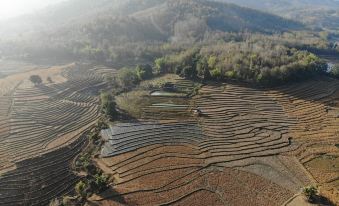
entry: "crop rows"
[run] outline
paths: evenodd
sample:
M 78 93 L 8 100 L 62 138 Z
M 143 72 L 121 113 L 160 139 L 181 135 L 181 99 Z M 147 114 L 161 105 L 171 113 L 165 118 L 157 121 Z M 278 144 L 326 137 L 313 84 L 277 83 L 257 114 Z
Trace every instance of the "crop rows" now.
M 112 173 L 116 178 L 116 190 L 119 194 L 114 195 L 110 198 L 94 199 L 93 202 L 115 205 L 123 204 L 156 205 L 280 205 L 305 185 L 314 183 L 314 179 L 311 173 L 301 164 L 307 161 L 301 159 L 310 157 L 305 152 L 311 146 L 305 143 L 309 138 L 316 139 L 316 134 L 327 144 L 333 145 L 338 136 L 339 123 L 336 117 L 329 115 L 329 109 L 335 109 L 333 95 L 339 90 L 338 81 L 326 79 L 287 86 L 271 90 L 249 87 L 244 85 L 224 84 L 217 86 L 205 86 L 199 91 L 199 95 L 190 102 L 188 109 L 196 108 L 202 112 L 195 120 L 192 115 L 189 121 L 181 119 L 178 112 L 177 122 L 173 122 L 176 112 L 183 107 L 175 104 L 166 106 L 164 97 L 159 98 L 159 103 L 153 103 L 153 107 L 146 107 L 148 120 L 135 124 L 119 124 L 103 132 L 103 136 L 107 141 L 102 152 L 104 164 L 112 169 Z M 169 113 L 171 123 L 159 123 L 168 121 L 164 115 L 158 113 L 163 110 Z M 118 198 L 120 203 L 111 203 Z M 152 116 L 159 121 L 152 122 Z M 257 188 L 253 192 L 250 188 Z M 199 135 L 195 134 L 198 129 Z
M 114 188 L 119 195 L 111 195 L 112 202 L 106 203 L 110 205 L 120 205 L 115 203 L 119 198 L 122 205 L 131 205 L 135 204 L 142 205 L 272 205 L 272 202 L 277 205 L 281 204 L 293 194 L 290 191 L 261 177 L 247 172 L 243 172 L 235 169 L 221 168 L 206 165 L 204 162 L 207 154 L 201 153 L 198 148 L 188 145 L 174 145 L 168 146 L 159 144 L 142 148 L 136 151 L 104 159 L 105 164 L 109 166 L 116 172 L 115 176 L 118 181 Z M 105 198 L 103 199 L 98 199 L 94 202 L 104 202 L 110 200 Z
M 5 156 L 12 161 L 17 161 L 29 157 L 33 157 L 37 155 L 48 151 L 49 148 L 53 148 L 53 142 L 68 134 L 87 127 L 97 119 L 98 115 L 98 107 L 97 98 L 94 94 L 95 86 L 102 86 L 102 80 L 89 73 L 70 70 L 65 76 L 69 79 L 66 83 L 48 85 L 40 85 L 29 88 L 17 88 L 12 96 L 13 100 L 11 103 L 11 110 L 8 116 L 10 120 L 7 126 L 9 127 L 9 134 L 4 138 L 0 147 L 0 157 Z M 91 90 L 87 88 L 93 86 Z
M 270 96 L 278 101 L 283 107 L 287 115 L 298 120 L 290 129 L 291 131 L 291 135 L 296 139 L 301 140 L 305 138 L 314 140 L 321 139 L 333 139 L 338 138 L 339 130 L 339 116 L 333 116 L 329 115 L 329 111 L 334 100 L 328 99 L 339 90 L 339 82 L 335 80 L 324 80 L 322 81 L 312 81 L 302 84 L 296 85 L 293 87 L 285 87 L 273 92 L 270 92 Z
M 70 168 L 70 165 L 72 161 L 82 150 L 85 144 L 85 136 L 77 140 L 68 146 L 51 152 L 38 157 L 22 161 L 16 164 L 16 169 L 6 173 L 0 176 L 0 205 L 12 206 L 25 205 L 47 205 L 50 200 L 61 195 L 69 193 L 73 190 L 75 184 L 80 178 L 74 174 Z
M 195 145 L 202 141 L 203 137 L 204 138 L 200 129 L 195 123 L 173 123 L 169 124 L 149 123 L 142 123 L 138 124 L 121 124 L 113 127 L 107 130 L 102 131 L 108 140 L 108 144 L 106 144 L 102 151 L 102 156 L 113 156 L 139 149 L 143 147 L 148 146 L 159 144 L 190 144 Z
M 204 132 L 209 138 L 199 145 L 202 151 L 207 151 L 211 153 L 212 161 L 220 161 L 223 159 L 229 161 L 230 156 L 236 159 L 239 157 L 245 158 L 278 154 L 287 150 L 290 144 L 288 131 L 290 126 L 295 123 L 295 119 L 289 117 L 284 113 L 283 109 L 278 103 L 268 96 L 262 91 L 241 86 L 226 85 L 220 88 L 206 87 L 201 90 L 202 95 L 196 99 L 196 106 L 202 111 L 203 117 L 199 119 Z
M 20 84 L 0 97 L 1 108 L 0 113 L 0 205 L 47 205 L 52 198 L 68 193 L 74 189 L 74 185 L 80 179 L 71 170 L 70 165 L 75 156 L 79 154 L 85 143 L 85 139 L 79 137 L 82 133 L 91 127 L 97 120 L 99 116 L 98 94 L 100 90 L 106 87 L 103 77 L 104 73 L 109 72 L 98 69 L 83 68 L 78 65 L 63 70 L 61 75 L 68 81 L 36 85 L 29 84 L 28 75 L 25 84 Z

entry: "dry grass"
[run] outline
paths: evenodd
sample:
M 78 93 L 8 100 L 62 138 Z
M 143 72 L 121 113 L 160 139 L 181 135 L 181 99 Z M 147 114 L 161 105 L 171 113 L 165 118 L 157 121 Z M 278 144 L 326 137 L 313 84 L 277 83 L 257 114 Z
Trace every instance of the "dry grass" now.
M 150 80 L 146 80 L 142 82 L 141 81 L 140 88 L 147 90 L 152 89 L 157 89 L 161 88 L 164 84 L 168 82 L 175 83 L 179 80 L 177 79 L 181 79 L 178 75 L 172 74 L 167 74 L 160 77 L 157 77 Z
M 148 105 L 147 98 L 144 97 L 150 94 L 149 93 L 148 91 L 140 90 L 135 90 L 127 93 L 123 93 L 116 97 L 116 101 L 118 108 L 126 112 L 133 117 L 138 118 L 140 118 L 142 115 L 142 111 L 143 105 Z

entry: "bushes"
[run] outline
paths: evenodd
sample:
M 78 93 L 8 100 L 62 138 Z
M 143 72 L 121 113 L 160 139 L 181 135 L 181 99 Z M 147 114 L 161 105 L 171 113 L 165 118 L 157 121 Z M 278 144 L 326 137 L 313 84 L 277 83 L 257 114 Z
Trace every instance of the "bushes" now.
M 84 179 L 77 183 L 75 187 L 75 190 L 78 196 L 84 199 L 93 194 L 99 194 L 103 192 L 109 188 L 110 180 L 111 179 L 100 171 L 96 170 L 96 174 L 90 174 Z
M 107 80 L 110 81 L 114 81 L 113 84 L 116 90 L 121 92 L 126 91 L 128 91 L 134 88 L 141 81 L 149 79 L 153 77 L 153 69 L 151 65 L 145 64 L 147 65 L 139 65 L 135 67 L 137 68 L 123 68 L 119 70 L 114 80 Z

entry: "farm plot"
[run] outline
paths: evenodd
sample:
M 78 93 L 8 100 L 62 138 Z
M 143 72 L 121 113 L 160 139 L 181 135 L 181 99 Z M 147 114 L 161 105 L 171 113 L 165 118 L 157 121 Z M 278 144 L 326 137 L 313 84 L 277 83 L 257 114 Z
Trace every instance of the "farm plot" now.
M 42 156 L 22 161 L 16 164 L 16 169 L 9 172 L 5 173 L 0 176 L 0 205 L 8 206 L 31 205 L 48 205 L 50 200 L 61 195 L 69 193 L 73 190 L 74 185 L 81 179 L 72 172 L 71 167 L 72 160 L 81 152 L 86 143 L 85 138 L 85 135 L 68 146 L 43 155 Z
M 167 97 L 159 96 L 150 96 L 144 98 L 147 99 L 148 104 L 143 107 L 142 109 L 142 113 L 141 117 L 144 119 L 155 119 L 159 120 L 164 119 L 170 119 L 174 120 L 185 119 L 189 119 L 193 116 L 190 112 L 191 108 L 191 104 L 190 106 L 189 101 L 186 97 L 175 97 L 171 96 Z
M 84 139 L 79 136 L 91 127 L 97 120 L 99 116 L 98 92 L 107 86 L 104 82 L 104 75 L 109 72 L 107 68 L 92 68 L 74 64 L 63 67 L 54 67 L 49 69 L 33 71 L 6 77 L 0 80 L 1 89 L 0 100 L 0 205 L 45 205 L 53 198 L 64 194 L 74 189 L 74 185 L 80 178 L 71 172 L 70 166 L 71 160 L 83 149 Z M 37 73 L 43 80 L 43 84 L 33 85 L 29 80 L 29 76 Z M 49 76 L 53 81 L 47 81 Z M 116 72 L 112 68 L 112 73 Z
M 165 75 L 165 76 L 156 78 L 152 80 L 148 80 L 141 83 L 138 88 L 130 92 L 124 93 L 116 97 L 116 102 L 120 110 L 121 110 L 130 116 L 139 119 L 146 119 L 159 120 L 163 119 L 172 120 L 188 120 L 192 118 L 192 114 L 191 112 L 192 108 L 188 96 L 192 92 L 195 87 L 201 85 L 192 81 L 180 79 L 174 75 Z
M 289 127 L 295 123 L 296 119 L 288 117 L 284 112 L 282 107 L 275 101 L 271 98 L 265 95 L 263 91 L 240 86 L 230 85 L 225 85 L 221 87 L 204 87 L 201 91 L 202 95 L 195 100 L 196 107 L 202 111 L 202 116 L 199 120 L 205 135 L 210 138 L 200 143 L 200 147 L 202 151 L 209 151 L 211 154 L 209 162 L 226 162 L 246 158 L 271 155 L 275 155 L 290 150 L 290 142 Z
M 190 108 L 199 108 L 203 114 L 197 118 L 189 117 L 184 121 L 180 121 L 180 115 L 176 115 L 175 109 L 171 113 L 169 120 L 163 115 L 156 117 L 150 115 L 141 122 L 132 124 L 118 124 L 109 129 L 102 132 L 106 143 L 102 150 L 102 161 L 115 177 L 117 187 L 115 188 L 124 200 L 124 204 L 134 204 L 145 205 L 149 202 L 153 205 L 204 205 L 208 204 L 221 205 L 244 205 L 254 203 L 251 205 L 281 205 L 309 179 L 298 181 L 298 177 L 294 178 L 288 167 L 282 159 L 278 164 L 274 158 L 266 163 L 274 169 L 269 170 L 278 173 L 282 170 L 287 172 L 268 178 L 263 174 L 245 166 L 258 163 L 260 159 L 269 156 L 276 156 L 292 149 L 289 133 L 289 129 L 297 120 L 285 114 L 281 105 L 263 91 L 235 85 L 224 85 L 219 87 L 206 86 L 200 91 L 201 95 L 189 102 Z M 158 107 L 168 107 L 168 105 L 156 103 L 145 108 L 151 112 L 159 114 Z M 264 188 L 259 192 L 248 191 L 241 187 L 250 188 Z M 95 202 L 105 202 L 107 198 L 93 200 Z M 288 181 L 293 183 L 291 187 L 287 187 Z M 272 181 L 278 176 L 280 181 Z M 305 176 L 302 171 L 299 177 Z M 176 108 L 181 106 L 170 106 Z M 162 97 L 164 101 L 167 97 Z M 288 178 L 287 182 L 284 178 Z
M 97 77 L 90 72 L 73 70 L 66 70 L 64 76 L 68 81 L 58 84 L 44 85 L 40 85 L 32 87 L 19 86 L 12 95 L 11 110 L 8 115 L 9 120 L 8 125 L 9 133 L 7 137 L 2 139 L 0 150 L 0 157 L 6 157 L 8 161 L 15 162 L 24 159 L 42 154 L 73 140 L 76 131 L 79 133 L 95 122 L 98 117 L 98 108 L 97 91 L 104 86 L 102 79 Z M 59 142 L 62 138 L 64 141 Z
M 169 92 L 163 91 L 158 91 L 152 92 L 150 96 L 145 97 L 148 101 L 148 105 L 145 105 L 142 109 L 142 119 L 155 119 L 159 120 L 164 119 L 170 119 L 174 120 L 185 119 L 192 119 L 192 112 L 191 114 L 192 109 L 191 105 L 187 96 L 192 93 L 195 88 L 201 85 L 192 81 L 181 79 L 175 79 L 174 82 L 167 82 L 168 85 L 172 85 Z
M 142 176 L 120 183 L 115 186 L 115 191 L 120 195 L 104 195 L 100 198 L 96 197 L 91 199 L 95 204 L 119 205 L 119 201 L 123 205 L 218 205 L 280 205 L 293 194 L 290 191 L 263 178 L 250 173 L 228 168 L 200 167 L 175 168 L 173 165 L 171 169 L 148 172 Z M 170 162 L 174 163 L 174 158 L 170 159 L 164 159 L 162 162 L 158 161 L 153 164 L 162 169 Z M 181 164 L 190 160 L 181 160 Z M 155 166 L 149 165 L 149 170 Z M 190 166 L 190 162 L 185 164 Z M 179 148 L 172 148 L 178 150 Z
M 196 108 L 202 112 L 197 118 L 192 115 L 183 120 L 177 112 L 182 106 L 164 103 L 168 97 L 163 96 L 148 106 L 142 105 L 143 109 L 149 113 L 139 123 L 129 124 L 118 124 L 103 132 L 106 143 L 102 151 L 103 158 L 99 160 L 100 164 L 110 169 L 116 180 L 115 194 L 105 194 L 101 197 L 93 197 L 92 201 L 100 205 L 118 205 L 122 204 L 143 205 L 280 205 L 299 191 L 301 187 L 323 181 L 331 181 L 331 185 L 337 183 L 331 171 L 324 180 L 318 180 L 319 168 L 314 168 L 314 160 L 319 152 L 324 152 L 332 155 L 329 164 L 333 165 L 333 155 L 339 154 L 337 148 L 339 136 L 338 117 L 332 114 L 337 108 L 338 80 L 323 79 L 271 90 L 249 87 L 244 85 L 224 84 L 213 86 L 205 86 L 199 91 L 199 95 L 189 101 L 189 111 Z M 174 107 L 167 110 L 170 121 L 158 109 Z
M 103 131 L 108 140 L 108 144 L 106 144 L 102 151 L 102 156 L 113 156 L 139 149 L 143 147 L 149 146 L 157 144 L 187 144 L 196 145 L 204 138 L 202 133 L 199 127 L 195 123 L 184 122 L 186 123 L 170 123 L 166 124 L 154 123 L 146 123 L 124 124 L 120 124 L 109 129 Z
M 269 92 L 269 95 L 281 104 L 286 114 L 287 115 L 298 120 L 294 125 L 290 127 L 291 136 L 298 140 L 324 140 L 337 139 L 339 134 L 339 113 L 337 104 L 339 97 L 339 81 L 330 79 L 325 79 L 318 81 L 311 81 L 301 84 L 297 84 L 292 86 L 281 88 L 276 91 Z

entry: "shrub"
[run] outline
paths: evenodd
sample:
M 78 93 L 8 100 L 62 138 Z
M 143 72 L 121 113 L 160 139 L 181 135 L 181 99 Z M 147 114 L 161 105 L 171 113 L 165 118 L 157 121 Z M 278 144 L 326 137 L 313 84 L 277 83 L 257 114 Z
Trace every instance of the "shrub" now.
M 100 132 L 100 130 L 107 129 L 110 127 L 108 125 L 103 118 L 100 118 L 97 123 L 97 127 L 95 128 L 99 131 L 97 132 Z
M 197 73 L 196 69 L 191 66 L 187 66 L 183 68 L 181 72 L 180 76 L 187 79 L 195 79 L 197 77 Z
M 101 104 L 101 109 L 103 113 L 104 114 L 109 117 L 112 118 L 117 114 L 116 108 L 116 104 L 114 100 L 114 98 L 112 94 L 106 92 L 102 92 L 100 96 Z
M 100 143 L 99 139 L 100 141 L 100 137 L 98 133 L 97 132 L 93 132 L 88 135 L 88 136 L 90 140 L 93 144 L 99 144 Z
M 92 188 L 98 193 L 100 193 L 104 191 L 108 188 L 109 181 L 109 177 L 103 174 L 97 174 L 95 175 L 94 176 L 94 183 L 95 181 L 96 188 Z
M 116 78 L 118 85 L 122 88 L 120 89 L 127 90 L 132 89 L 137 83 L 138 85 L 139 79 L 135 70 L 133 69 L 127 68 L 123 68 L 119 70 L 117 75 Z
M 77 183 L 75 187 L 75 190 L 78 195 L 83 198 L 86 198 L 87 196 L 87 194 L 86 189 L 87 191 L 87 186 L 85 182 L 81 181 Z
M 38 75 L 32 75 L 31 77 L 30 75 L 30 80 L 33 84 L 38 85 L 42 83 L 42 80 L 40 76 Z
M 222 75 L 221 70 L 217 68 L 218 69 L 213 69 L 211 72 L 211 76 L 213 79 L 220 80 L 222 79 Z
M 335 64 L 331 69 L 330 73 L 333 77 L 338 78 L 339 78 L 339 64 Z
M 157 74 L 161 74 L 166 73 L 168 68 L 167 67 L 167 62 L 165 57 L 161 57 L 163 58 L 159 58 L 155 60 L 155 69 Z
M 145 65 L 141 66 L 139 64 L 136 68 L 136 73 L 138 77 L 138 78 L 140 81 L 152 78 L 153 76 L 152 68 L 151 66 L 147 64 L 148 65 Z
M 49 83 L 53 83 L 53 81 L 51 77 L 48 77 L 47 80 Z
M 303 193 L 306 197 L 309 202 L 312 202 L 317 194 L 318 193 L 318 189 L 314 186 L 308 186 L 303 188 Z

